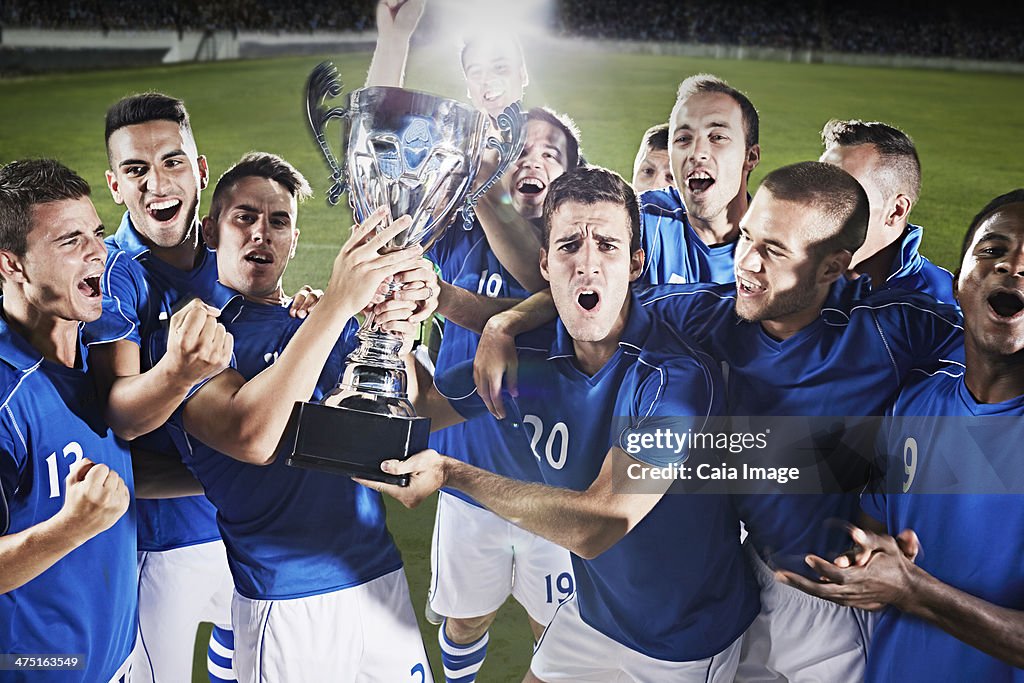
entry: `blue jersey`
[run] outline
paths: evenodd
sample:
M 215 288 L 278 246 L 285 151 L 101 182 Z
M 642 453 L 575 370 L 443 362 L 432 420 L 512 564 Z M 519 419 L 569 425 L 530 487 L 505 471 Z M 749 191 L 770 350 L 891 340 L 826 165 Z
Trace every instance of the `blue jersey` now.
M 401 558 L 385 526 L 385 510 L 380 494 L 343 476 L 287 466 L 283 457 L 265 467 L 244 463 L 212 449 L 184 432 L 179 410 L 167 425 L 187 466 L 195 474 L 218 511 L 217 518 L 237 591 L 247 598 L 268 600 L 289 599 L 330 592 L 364 583 L 401 568 Z M 236 340 L 234 350 L 238 373 L 249 380 L 274 363 L 303 321 L 290 316 L 287 307 L 245 302 L 240 296 L 225 307 L 221 320 Z M 346 327 L 322 371 L 311 401 L 318 401 L 340 382 L 346 356 L 355 349 L 357 325 L 353 319 Z M 282 405 L 279 409 L 289 411 L 292 405 Z
M 103 312 L 100 319 L 85 326 L 84 337 L 91 344 L 128 340 L 140 345 L 141 371 L 147 371 L 160 360 L 164 350 L 152 347 L 152 333 L 167 326 L 176 304 L 196 296 L 219 309 L 221 303 L 216 300 L 217 278 L 215 253 L 203 247 L 198 265 L 192 271 L 182 271 L 158 259 L 142 241 L 126 212 L 118 231 L 107 239 L 108 253 L 103 284 Z M 161 551 L 218 539 L 214 508 L 203 495 L 173 499 L 140 500 L 138 505 L 139 521 L 139 551 Z M 135 440 L 141 446 L 155 452 L 174 453 L 175 448 L 162 428 Z
M 734 264 L 736 240 L 719 245 L 707 246 L 690 225 L 685 207 L 677 188 L 671 187 L 663 189 L 647 191 L 641 195 L 641 244 L 645 253 L 645 267 L 638 281 L 638 285 L 680 284 L 705 282 L 712 283 L 729 283 L 735 281 Z
M 889 471 L 885 479 L 862 498 L 863 510 L 884 523 L 892 534 L 911 528 L 918 534 L 922 549 L 915 563 L 940 581 L 992 603 L 1014 610 L 1024 610 L 1024 507 L 1020 493 L 1024 491 L 1024 465 L 1017 447 L 1024 439 L 1024 396 L 996 404 L 978 404 L 965 385 L 962 366 L 951 364 L 931 373 L 915 371 L 896 401 L 880 439 L 880 454 Z M 867 681 L 949 681 L 1023 682 L 1024 669 L 1014 668 L 966 644 L 925 621 L 889 607 L 880 615 L 868 654 Z
M 901 239 L 900 250 L 897 259 L 894 263 L 892 272 L 883 284 L 875 289 L 900 289 L 913 292 L 920 292 L 930 295 L 939 302 L 956 305 L 953 293 L 953 277 L 950 272 L 934 264 L 922 255 L 919 250 L 923 232 L 922 227 L 909 224 Z
M 743 633 L 759 610 L 756 584 L 739 547 L 739 519 L 731 499 L 724 495 L 666 494 L 639 524 L 610 549 L 591 561 L 572 556 L 580 615 L 588 625 L 636 651 L 666 661 L 690 661 L 716 655 Z M 647 314 L 634 297 L 629 319 L 615 355 L 591 378 L 575 366 L 573 342 L 560 322 L 551 348 L 519 347 L 519 397 L 509 405 L 534 446 L 545 483 L 582 491 L 595 481 L 611 446 L 624 447 L 620 427 L 624 419 L 627 429 L 641 429 L 647 421 L 667 420 L 692 424 L 696 430 L 725 406 L 721 374 L 705 355 L 694 350 L 684 338 Z M 466 365 L 439 379 L 449 393 L 468 396 L 452 404 L 467 417 L 483 414 L 482 402 L 471 390 L 471 367 Z M 659 467 L 686 459 L 685 450 L 666 459 L 635 455 Z
M 475 221 L 471 230 L 463 230 L 458 220 L 432 248 L 429 257 L 440 267 L 442 280 L 469 291 L 495 298 L 528 298 L 531 293 L 518 283 L 501 264 L 491 249 L 481 226 Z M 481 419 L 449 427 L 430 434 L 430 444 L 433 449 L 492 472 L 520 480 L 539 481 L 540 475 L 535 460 L 523 444 L 521 434 L 510 433 L 506 425 L 492 418 Z M 435 374 L 440 374 L 454 365 L 474 358 L 480 338 L 477 334 L 447 320 L 435 367 Z M 475 501 L 461 492 L 445 489 L 449 493 L 475 505 Z
M 73 463 L 84 457 L 108 466 L 124 480 L 134 498 L 131 462 L 127 446 L 105 425 L 93 378 L 83 370 L 74 369 L 43 359 L 37 350 L 0 320 L 0 486 L 0 533 L 15 534 L 53 517 L 65 504 L 67 475 Z M 42 574 L 20 587 L 0 595 L 0 653 L 34 655 L 66 653 L 84 657 L 85 670 L 70 673 L 34 671 L 23 676 L 30 681 L 107 681 L 131 653 L 136 637 L 137 576 L 135 504 L 112 526 L 64 556 Z M 79 349 L 84 365 L 85 347 Z
M 763 493 L 740 497 L 741 515 L 753 542 L 765 559 L 795 571 L 805 572 L 804 555 L 811 552 L 830 558 L 849 545 L 844 529 L 834 520 L 854 520 L 857 515 L 857 492 L 869 477 L 874 436 L 851 428 L 850 416 L 883 416 L 911 369 L 947 358 L 962 358 L 962 330 L 959 312 L 926 296 L 893 290 L 871 293 L 868 281 L 840 279 L 832 286 L 819 318 L 791 337 L 780 341 L 767 334 L 759 323 L 744 322 L 735 315 L 735 287 L 724 285 L 663 286 L 645 292 L 646 305 L 687 332 L 705 351 L 726 365 L 730 416 L 836 416 L 834 429 L 822 420 L 786 421 L 786 443 L 810 444 L 836 477 L 821 495 Z

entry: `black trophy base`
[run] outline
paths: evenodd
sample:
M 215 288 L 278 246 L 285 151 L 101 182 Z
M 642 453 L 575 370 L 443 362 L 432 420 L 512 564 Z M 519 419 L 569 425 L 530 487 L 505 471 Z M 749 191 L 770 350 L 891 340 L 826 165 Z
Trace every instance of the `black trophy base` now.
M 430 425 L 430 418 L 389 416 L 307 402 L 296 402 L 282 440 L 279 454 L 287 458 L 286 464 L 290 466 L 334 473 L 404 486 L 409 484 L 409 475 L 391 475 L 381 471 L 380 464 L 389 459 L 403 460 L 415 453 L 427 448 Z

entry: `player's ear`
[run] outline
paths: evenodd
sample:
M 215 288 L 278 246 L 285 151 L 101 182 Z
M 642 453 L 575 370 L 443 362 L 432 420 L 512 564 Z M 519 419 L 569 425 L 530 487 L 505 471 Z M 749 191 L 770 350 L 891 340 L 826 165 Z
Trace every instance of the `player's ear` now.
M 760 148 L 759 144 L 755 144 L 748 149 L 746 153 L 746 158 L 744 164 L 744 169 L 745 173 L 749 174 L 756 168 L 760 161 Z
M 291 247 L 289 253 L 289 259 L 293 259 L 296 253 L 297 248 L 298 240 L 300 233 L 299 229 L 296 226 L 293 231 Z
M 123 206 L 124 202 L 119 190 L 119 184 L 115 173 L 111 170 L 107 170 L 105 173 L 106 182 L 109 190 L 115 203 Z
M 208 215 L 202 219 L 201 225 L 203 238 L 207 246 L 211 249 L 216 250 L 218 246 L 218 232 L 216 222 Z
M 912 206 L 912 200 L 906 195 L 901 193 L 896 196 L 893 204 L 890 208 L 889 214 L 886 217 L 886 224 L 891 226 L 907 219 Z
M 641 248 L 639 248 L 632 253 L 630 261 L 630 274 L 629 281 L 633 282 L 639 277 L 643 270 L 643 266 L 645 259 L 645 251 Z
M 21 283 L 25 282 L 24 271 L 21 259 L 11 251 L 5 250 L 0 250 L 0 276 L 4 281 L 8 281 Z
M 844 276 L 848 269 L 852 260 L 852 252 L 842 249 L 829 254 L 825 259 L 822 264 L 819 280 L 820 284 L 830 284 L 835 281 Z
M 540 271 L 542 276 L 546 281 L 550 282 L 548 267 L 548 255 L 546 247 L 541 247 L 539 254 L 540 262 Z
M 207 161 L 205 155 L 199 155 L 197 158 L 197 164 L 199 172 L 199 190 L 203 190 L 207 187 L 209 180 L 209 173 Z

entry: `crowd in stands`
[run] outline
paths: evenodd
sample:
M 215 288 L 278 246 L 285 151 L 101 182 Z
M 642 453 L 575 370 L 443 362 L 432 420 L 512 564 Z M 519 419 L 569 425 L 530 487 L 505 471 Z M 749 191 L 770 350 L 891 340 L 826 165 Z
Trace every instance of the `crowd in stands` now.
M 563 35 L 603 39 L 688 42 L 878 54 L 898 54 L 1012 61 L 1024 61 L 1024 12 L 997 10 L 993 0 L 946 6 L 920 0 L 900 3 L 866 0 L 853 4 L 839 4 L 818 0 L 726 0 L 714 3 L 695 3 L 670 0 L 557 0 L 553 30 Z M 376 0 L 348 0 L 339 3 L 320 0 L 227 0 L 207 2 L 196 0 L 149 0 L 143 3 L 113 4 L 105 0 L 8 0 L 0 5 L 0 25 L 50 28 L 302 31 L 327 30 L 373 30 Z

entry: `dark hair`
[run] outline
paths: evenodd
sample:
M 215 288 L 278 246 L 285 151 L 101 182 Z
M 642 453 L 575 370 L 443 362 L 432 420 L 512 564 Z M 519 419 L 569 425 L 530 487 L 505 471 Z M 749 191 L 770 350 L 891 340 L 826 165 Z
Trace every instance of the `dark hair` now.
M 768 191 L 776 199 L 798 203 L 817 209 L 834 222 L 831 231 L 822 230 L 824 237 L 812 245 L 811 250 L 820 255 L 840 250 L 854 252 L 864 243 L 870 212 L 867 195 L 860 183 L 851 175 L 837 166 L 815 161 L 806 161 L 782 167 L 771 172 L 762 180 L 760 187 Z
M 573 169 L 583 164 L 580 140 L 580 132 L 574 121 L 566 115 L 558 113 L 547 107 L 533 107 L 526 114 L 527 123 L 531 121 L 543 121 L 563 132 L 566 138 L 567 157 L 565 165 L 566 170 Z
M 641 228 L 638 199 L 633 189 L 618 173 L 595 165 L 568 170 L 550 183 L 543 207 L 543 244 L 545 249 L 549 246 L 552 216 L 564 203 L 573 202 L 590 205 L 602 202 L 610 202 L 624 207 L 629 217 L 630 241 L 630 254 L 641 248 L 640 233 Z
M 977 230 L 984 221 L 1004 207 L 1010 204 L 1019 203 L 1024 203 L 1024 188 L 1018 188 L 992 199 L 972 220 L 963 239 L 960 257 L 961 265 L 972 242 L 975 234 Z
M 750 149 L 759 142 L 759 117 L 755 108 L 747 96 L 731 86 L 721 78 L 707 73 L 701 73 L 689 77 L 682 81 L 677 92 L 676 105 L 685 100 L 697 94 L 704 93 L 721 93 L 729 96 L 736 101 L 740 107 L 743 123 L 746 149 Z
M 160 120 L 170 121 L 179 125 L 183 131 L 193 137 L 188 114 L 183 101 L 157 92 L 147 92 L 124 97 L 108 109 L 105 120 L 105 140 L 109 154 L 109 139 L 114 132 L 124 127 Z
M 663 123 L 648 128 L 645 132 L 642 141 L 642 146 L 648 149 L 657 150 L 668 150 L 668 141 L 669 127 L 668 123 Z
M 305 177 L 291 164 L 279 156 L 262 152 L 248 152 L 219 178 L 212 196 L 210 212 L 211 219 L 216 222 L 223 208 L 224 196 L 235 183 L 246 177 L 258 177 L 275 181 L 286 189 L 290 195 L 300 202 L 311 196 L 312 191 Z
M 821 132 L 822 142 L 826 150 L 836 146 L 853 146 L 865 144 L 874 145 L 886 168 L 891 170 L 891 178 L 884 173 L 880 174 L 884 179 L 886 193 L 891 195 L 899 191 L 909 195 L 914 203 L 920 195 L 921 181 L 921 165 L 914 143 L 906 133 L 890 125 L 879 122 L 867 122 L 855 119 L 851 120 L 842 120 L 832 119 L 826 123 Z
M 27 236 L 32 229 L 31 218 L 32 208 L 37 205 L 64 200 L 73 200 L 89 196 L 91 190 L 89 184 L 73 171 L 59 162 L 51 159 L 14 160 L 0 168 L 0 248 L 22 257 L 27 249 Z

